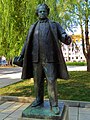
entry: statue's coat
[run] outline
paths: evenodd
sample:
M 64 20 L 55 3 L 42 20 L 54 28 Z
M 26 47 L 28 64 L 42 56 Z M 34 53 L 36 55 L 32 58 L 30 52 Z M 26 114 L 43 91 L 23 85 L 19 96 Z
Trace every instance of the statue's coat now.
M 55 46 L 56 52 L 57 50 L 58 58 L 59 61 L 56 66 L 57 72 L 57 78 L 64 79 L 68 79 L 69 77 L 67 69 L 64 58 L 62 53 L 60 41 L 67 45 L 68 45 L 72 42 L 70 40 L 69 42 L 66 38 L 65 40 L 65 35 L 67 35 L 60 25 L 59 23 L 49 20 L 50 29 L 53 36 L 53 38 Z M 30 27 L 25 43 L 21 53 L 21 55 L 25 56 L 24 57 L 23 64 L 22 73 L 22 77 L 20 78 L 25 79 L 33 78 L 33 72 L 32 61 L 32 57 L 31 52 L 32 54 L 31 50 L 32 52 L 32 42 L 33 38 L 32 38 L 34 31 L 36 24 L 37 26 L 38 21 Z M 58 37 L 58 33 L 60 33 L 59 38 Z M 61 39 L 60 37 L 61 35 Z

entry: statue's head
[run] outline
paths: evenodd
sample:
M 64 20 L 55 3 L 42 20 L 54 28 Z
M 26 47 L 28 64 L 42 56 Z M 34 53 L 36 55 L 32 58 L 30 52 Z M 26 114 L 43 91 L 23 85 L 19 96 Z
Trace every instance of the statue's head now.
M 48 17 L 50 9 L 49 8 L 46 4 L 39 4 L 36 10 L 36 14 L 39 18 L 40 19 L 46 19 Z

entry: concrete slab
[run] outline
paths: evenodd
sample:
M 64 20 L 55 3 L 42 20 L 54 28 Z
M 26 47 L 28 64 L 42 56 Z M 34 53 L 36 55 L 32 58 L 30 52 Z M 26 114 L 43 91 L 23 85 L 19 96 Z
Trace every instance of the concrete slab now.
M 23 105 L 23 103 L 17 103 L 17 102 L 13 104 L 6 109 L 5 109 L 2 111 L 0 112 L 4 114 L 5 113 L 10 114 Z
M 79 107 L 82 108 L 90 108 L 90 102 L 87 102 L 81 101 Z
M 83 114 L 79 114 L 79 120 L 90 120 L 90 115 L 89 115 L 85 114 L 87 115 Z
M 71 115 L 73 116 L 69 116 L 69 120 L 78 120 L 77 116 Z
M 6 109 L 15 103 L 16 102 L 6 102 L 0 105 L 0 109 L 4 109 L 2 110 Z
M 10 115 L 9 116 L 9 117 L 14 118 L 20 118 L 22 114 L 22 111 L 27 108 L 30 104 L 31 103 L 25 103 L 27 104 L 23 104 L 19 109 L 15 109 L 17 110 Z
M 69 120 L 79 120 L 77 119 L 78 117 L 78 107 L 69 107 Z
M 79 120 L 90 120 L 90 108 L 79 108 Z
M 90 115 L 90 108 L 79 108 L 79 114 L 84 114 L 87 115 L 85 114 Z
M 0 112 L 0 120 L 4 120 L 7 116 L 8 118 L 8 114 L 1 114 Z
M 3 120 L 18 120 L 20 118 L 16 118 L 14 117 L 15 118 L 8 117 L 5 119 Z
M 75 116 L 79 115 L 78 114 L 78 109 L 80 108 L 76 107 L 69 107 L 69 115 L 72 116 L 70 115 Z

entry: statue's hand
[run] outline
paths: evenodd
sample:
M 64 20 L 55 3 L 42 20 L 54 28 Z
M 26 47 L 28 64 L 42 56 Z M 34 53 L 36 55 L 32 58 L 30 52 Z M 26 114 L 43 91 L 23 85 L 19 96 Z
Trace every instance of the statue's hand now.
M 72 40 L 70 36 L 68 36 L 68 41 L 70 44 Z
M 66 40 L 69 45 L 72 41 L 71 37 L 69 36 L 68 37 L 67 35 Z
M 17 60 L 18 61 L 22 61 L 23 57 L 24 56 L 20 55 Z
M 23 67 L 23 56 L 21 54 L 18 58 L 18 56 L 14 57 L 13 61 L 13 65 L 14 64 L 18 66 Z

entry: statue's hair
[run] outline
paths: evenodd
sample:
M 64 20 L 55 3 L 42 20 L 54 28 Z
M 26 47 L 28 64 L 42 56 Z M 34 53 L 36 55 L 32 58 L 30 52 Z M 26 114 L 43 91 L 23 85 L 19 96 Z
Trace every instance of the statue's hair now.
M 47 10 L 49 16 L 50 9 L 44 2 L 43 4 L 39 4 L 36 9 L 36 14 L 38 17 L 38 11 L 41 6 L 44 6 Z

